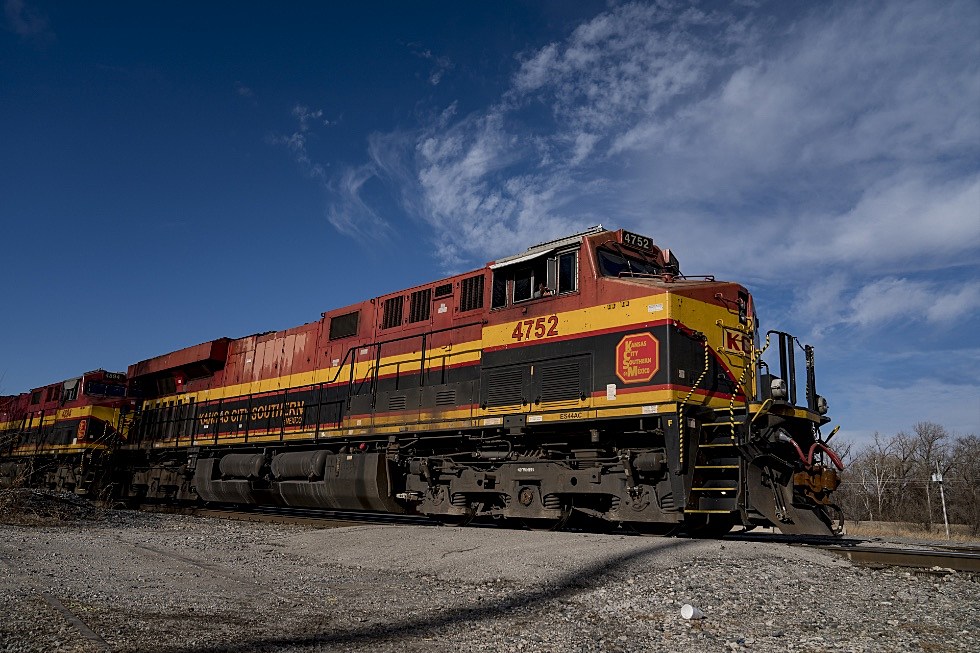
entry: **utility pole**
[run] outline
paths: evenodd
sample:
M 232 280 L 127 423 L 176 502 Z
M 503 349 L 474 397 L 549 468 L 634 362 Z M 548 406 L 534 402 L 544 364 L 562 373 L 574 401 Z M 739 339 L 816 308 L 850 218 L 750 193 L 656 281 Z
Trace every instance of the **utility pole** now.
M 940 491 L 942 507 L 943 507 L 943 514 L 947 540 L 950 540 L 950 532 L 943 486 L 943 479 L 939 462 L 937 459 L 936 466 L 936 472 L 932 476 L 932 481 L 938 483 Z

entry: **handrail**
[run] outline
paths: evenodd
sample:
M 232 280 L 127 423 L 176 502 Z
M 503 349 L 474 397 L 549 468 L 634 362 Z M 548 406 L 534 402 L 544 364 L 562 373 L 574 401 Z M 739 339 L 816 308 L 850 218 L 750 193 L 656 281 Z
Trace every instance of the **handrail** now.
M 484 325 L 485 321 L 481 320 L 429 331 L 350 346 L 338 366 L 332 379 L 306 385 L 281 389 L 283 411 L 289 392 L 306 388 L 325 390 L 328 386 L 337 382 L 349 361 L 351 369 L 346 397 L 335 401 L 325 402 L 321 398 L 317 403 L 316 424 L 321 424 L 323 406 L 328 404 L 341 406 L 346 403 L 349 410 L 355 379 L 355 372 L 357 361 L 357 350 L 377 347 L 371 380 L 372 408 L 376 399 L 378 375 L 381 367 L 380 362 L 381 346 L 388 344 L 419 338 L 423 339 L 420 363 L 420 385 L 424 385 L 424 368 L 428 351 L 428 340 L 430 336 L 458 329 Z M 251 408 L 254 392 L 232 398 L 228 397 L 193 404 L 194 409 L 192 414 L 179 419 L 171 418 L 169 422 L 188 422 L 191 426 L 190 440 L 192 445 L 200 443 L 202 439 L 218 441 L 220 426 L 203 438 L 199 437 L 196 426 L 200 408 L 206 404 L 210 406 L 214 402 L 219 415 L 225 402 L 231 399 L 247 399 Z M 136 440 L 129 443 L 142 446 L 147 434 L 142 423 Z M 280 424 L 280 439 L 284 436 L 286 424 Z M 246 428 L 244 435 L 247 442 L 249 429 Z M 151 442 L 156 438 L 150 437 Z
M 337 381 L 348 359 L 355 350 L 364 348 L 377 347 L 396 342 L 434 335 L 445 332 L 475 326 L 483 326 L 486 322 L 482 321 L 462 324 L 431 331 L 379 341 L 367 344 L 352 346 L 347 350 L 344 357 L 338 365 L 337 372 L 333 378 L 328 381 L 321 382 L 331 384 Z M 424 364 L 424 356 L 422 361 Z
M 649 273 L 634 273 L 624 274 L 622 270 L 617 274 L 617 278 L 640 278 L 663 279 L 667 277 L 672 279 L 693 280 L 701 279 L 702 280 L 714 282 L 716 279 L 714 275 L 691 275 L 664 273 L 657 274 Z
M 771 330 L 766 333 L 767 341 L 770 335 L 778 335 L 779 341 L 780 376 L 787 383 L 788 399 L 792 405 L 797 405 L 797 386 L 794 344 L 804 352 L 806 381 L 805 386 L 805 391 L 807 402 L 807 406 L 812 412 L 817 410 L 816 401 L 814 351 L 812 346 L 801 343 L 798 338 L 786 332 L 775 330 Z

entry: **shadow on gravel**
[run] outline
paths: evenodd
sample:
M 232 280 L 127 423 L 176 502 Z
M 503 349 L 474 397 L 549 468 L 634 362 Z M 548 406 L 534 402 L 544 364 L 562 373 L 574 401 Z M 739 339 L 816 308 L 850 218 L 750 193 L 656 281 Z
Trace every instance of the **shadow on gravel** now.
M 670 539 L 659 541 L 636 551 L 612 557 L 563 576 L 555 583 L 518 592 L 512 596 L 478 607 L 461 607 L 449 609 L 430 615 L 422 615 L 401 621 L 369 624 L 353 629 L 292 637 L 286 636 L 246 639 L 227 644 L 186 647 L 175 647 L 160 649 L 163 653 L 251 653 L 289 647 L 314 647 L 336 645 L 363 645 L 417 638 L 436 633 L 441 629 L 466 622 L 504 617 L 512 610 L 555 601 L 569 597 L 596 584 L 596 581 L 631 562 L 699 542 L 693 539 Z

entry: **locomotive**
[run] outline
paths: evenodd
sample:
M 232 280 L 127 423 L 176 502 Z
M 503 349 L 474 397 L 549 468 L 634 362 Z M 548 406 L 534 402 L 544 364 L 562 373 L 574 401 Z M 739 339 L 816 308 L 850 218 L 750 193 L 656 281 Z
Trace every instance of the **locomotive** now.
M 320 319 L 291 329 L 233 339 L 221 338 L 135 363 L 123 374 L 101 370 L 0 401 L 0 485 L 27 484 L 128 502 L 260 505 L 419 514 L 457 525 L 478 517 L 511 520 L 533 527 L 561 528 L 571 516 L 645 532 L 720 535 L 735 526 L 776 526 L 784 533 L 837 534 L 843 523 L 833 498 L 842 464 L 820 429 L 828 423 L 826 400 L 816 393 L 813 349 L 784 331 L 761 332 L 752 296 L 741 284 L 683 274 L 675 255 L 641 234 L 597 228 L 540 244 L 472 271 L 322 313 Z M 767 352 L 778 360 L 770 367 L 761 356 Z

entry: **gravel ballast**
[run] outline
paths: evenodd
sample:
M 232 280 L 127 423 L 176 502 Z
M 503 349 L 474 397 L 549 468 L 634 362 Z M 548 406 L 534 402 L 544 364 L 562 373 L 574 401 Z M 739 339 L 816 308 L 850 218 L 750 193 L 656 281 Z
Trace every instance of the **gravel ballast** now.
M 537 532 L 490 528 L 360 525 L 329 529 L 119 511 L 62 525 L 0 525 L 0 651 L 151 651 L 156 652 L 385 651 L 977 651 L 980 645 L 980 583 L 970 574 L 917 573 L 902 569 L 870 570 L 818 549 L 766 542 L 716 541 L 607 534 Z M 680 612 L 689 603 L 705 614 L 704 619 L 684 620 Z

